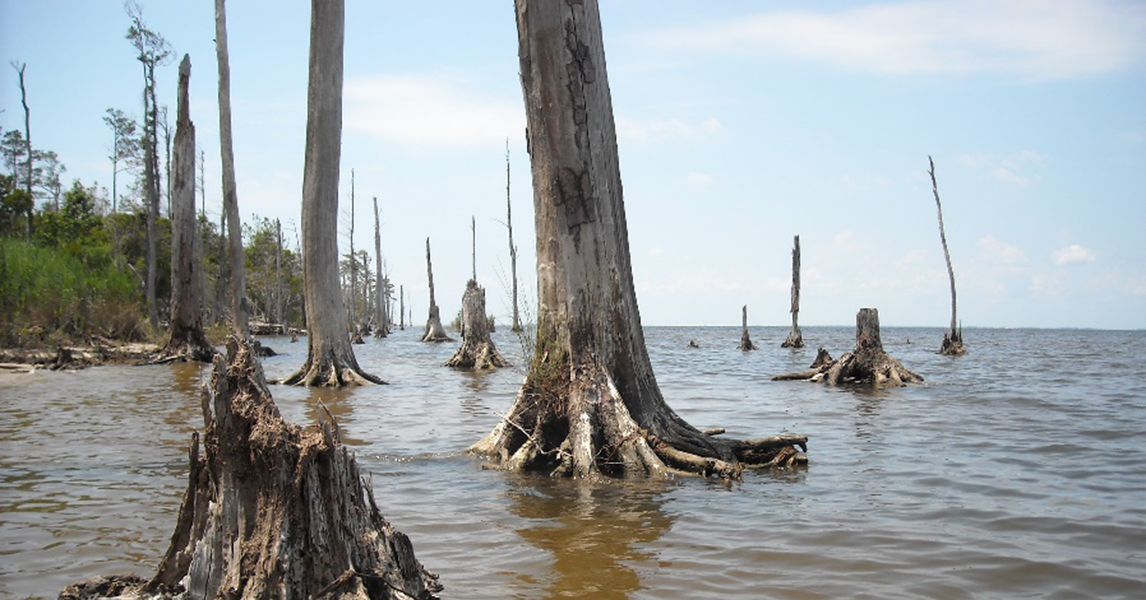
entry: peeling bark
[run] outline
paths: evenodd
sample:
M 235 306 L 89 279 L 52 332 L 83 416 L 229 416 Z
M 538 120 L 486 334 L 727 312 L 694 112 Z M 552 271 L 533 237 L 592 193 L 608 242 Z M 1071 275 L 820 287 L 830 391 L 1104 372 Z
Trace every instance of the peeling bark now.
M 520 70 L 527 117 L 535 209 L 539 309 L 535 350 L 527 377 L 509 413 L 470 451 L 488 457 L 497 468 L 546 471 L 555 476 L 590 477 L 654 477 L 685 473 L 737 478 L 745 462 L 767 464 L 784 454 L 773 466 L 790 466 L 807 461 L 803 454 L 781 447 L 768 456 L 747 451 L 734 440 L 709 437 L 679 417 L 665 402 L 654 376 L 645 345 L 634 288 L 615 132 L 597 4 L 594 0 L 550 2 L 516 1 Z
M 794 244 L 792 254 L 792 273 L 791 304 L 790 311 L 792 319 L 792 328 L 784 342 L 781 345 L 782 348 L 803 348 L 804 344 L 798 322 L 800 287 L 800 264 L 801 258 L 799 237 L 797 234 L 794 238 Z
M 195 128 L 190 118 L 188 89 L 191 66 L 189 56 L 185 55 L 179 67 L 178 112 L 175 137 L 173 182 L 171 283 L 172 287 L 171 330 L 168 341 L 157 360 L 164 362 L 179 360 L 209 362 L 215 352 L 204 333 L 199 286 L 202 280 L 197 271 L 201 265 L 196 257 L 195 178 Z
M 444 366 L 467 369 L 482 370 L 504 367 L 509 365 L 498 351 L 490 336 L 485 300 L 485 290 L 472 279 L 467 282 L 462 301 L 463 342 L 454 355 Z
M 822 347 L 810 370 L 773 376 L 772 381 L 791 380 L 819 381 L 832 386 L 844 383 L 902 386 L 911 383 L 921 383 L 923 378 L 907 369 L 884 351 L 881 343 L 878 310 L 873 308 L 864 308 L 857 313 L 856 346 L 853 351 L 842 355 L 839 359 L 833 360 Z
M 261 366 L 245 342 L 234 336 L 228 343 L 229 362 L 216 356 L 211 382 L 204 390 L 202 456 L 197 432 L 191 440 L 188 482 L 169 547 L 154 576 L 148 582 L 133 576 L 103 577 L 67 587 L 60 598 L 229 598 L 430 599 L 441 587 L 436 576 L 417 562 L 410 540 L 384 519 L 376 504 L 370 482 L 364 478 L 354 456 L 340 443 L 338 426 L 329 415 L 307 430 L 283 420 L 268 390 Z

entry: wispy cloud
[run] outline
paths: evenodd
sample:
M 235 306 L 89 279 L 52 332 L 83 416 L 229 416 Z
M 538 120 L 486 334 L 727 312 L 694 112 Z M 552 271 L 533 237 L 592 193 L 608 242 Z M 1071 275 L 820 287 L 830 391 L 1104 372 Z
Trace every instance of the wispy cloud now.
M 1118 70 L 1142 63 L 1146 55 L 1146 4 L 1126 0 L 922 0 L 905 2 L 879 3 L 836 11 L 795 10 L 763 12 L 734 19 L 651 33 L 644 40 L 661 48 L 714 51 L 742 55 L 784 56 L 850 70 L 886 74 L 946 74 L 1003 73 L 1036 80 L 1070 79 Z
M 723 126 L 717 119 L 711 118 L 698 122 L 691 122 L 676 118 L 662 119 L 635 119 L 619 115 L 616 119 L 617 134 L 619 138 L 637 141 L 681 140 L 697 141 L 717 135 L 723 131 Z
M 1094 262 L 1098 256 L 1094 252 L 1077 244 L 1073 244 L 1059 249 L 1052 253 L 1053 262 L 1057 265 L 1065 265 L 1079 263 Z
M 464 77 L 445 74 L 426 75 L 378 75 L 352 80 L 345 85 L 345 125 L 348 129 L 361 131 L 385 140 L 416 146 L 464 146 L 504 140 L 507 135 L 517 134 L 525 128 L 524 111 L 519 102 L 484 96 L 472 90 Z
M 972 170 L 988 172 L 992 178 L 1005 183 L 1024 185 L 1039 181 L 1041 177 L 1035 171 L 1048 161 L 1047 157 L 1033 150 L 1024 150 L 1008 154 L 967 154 L 960 157 L 959 161 L 963 166 Z

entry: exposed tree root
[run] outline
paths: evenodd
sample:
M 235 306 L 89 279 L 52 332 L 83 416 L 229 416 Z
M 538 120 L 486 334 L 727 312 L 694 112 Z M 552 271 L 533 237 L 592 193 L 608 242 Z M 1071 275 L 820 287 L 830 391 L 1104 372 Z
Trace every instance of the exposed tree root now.
M 875 309 L 862 309 L 857 316 L 857 343 L 854 351 L 846 353 L 836 360 L 832 360 L 825 350 L 821 348 L 810 370 L 773 376 L 771 380 L 803 380 L 818 381 L 833 386 L 843 383 L 850 383 L 900 386 L 924 381 L 922 377 L 905 368 L 901 363 L 884 352 L 880 339 L 878 313 Z
M 68 587 L 60 598 L 247 598 L 430 599 L 441 588 L 436 577 L 416 560 L 409 539 L 386 522 L 377 507 L 370 484 L 364 480 L 354 457 L 340 442 L 336 424 L 329 418 L 308 431 L 282 420 L 266 385 L 261 367 L 246 344 L 233 338 L 228 345 L 230 364 L 216 357 L 210 386 L 202 398 L 204 419 L 203 458 L 199 454 L 198 434 L 192 439 L 188 484 L 168 551 L 151 581 L 126 577 L 101 578 Z
M 371 374 L 365 372 L 353 361 L 354 365 L 328 359 L 316 362 L 308 358 L 307 362 L 300 370 L 277 383 L 309 387 L 342 387 L 352 385 L 362 385 L 387 384 L 387 382 Z
M 210 362 L 216 353 L 214 349 L 207 340 L 202 330 L 187 328 L 179 335 L 173 333 L 167 344 L 150 362 L 154 364 L 164 364 L 172 362 Z
M 801 333 L 798 327 L 794 327 L 789 333 L 786 339 L 781 345 L 782 348 L 803 348 L 804 344 Z
M 487 437 L 471 447 L 469 451 L 489 459 L 492 469 L 544 471 L 555 477 L 658 477 L 688 475 L 713 476 L 725 479 L 740 479 L 744 468 L 789 467 L 806 464 L 806 457 L 791 447 L 797 444 L 806 450 L 806 436 L 778 436 L 767 441 L 720 439 L 711 437 L 724 430 L 713 430 L 711 435 L 697 431 L 674 415 L 668 418 L 655 418 L 658 434 L 638 424 L 608 375 L 598 369 L 586 369 L 574 375 L 571 382 L 550 379 L 548 389 L 538 386 L 536 377 L 527 380 L 512 409 Z
M 967 352 L 963 345 L 961 328 L 946 332 L 940 349 L 938 354 L 952 356 L 961 356 Z

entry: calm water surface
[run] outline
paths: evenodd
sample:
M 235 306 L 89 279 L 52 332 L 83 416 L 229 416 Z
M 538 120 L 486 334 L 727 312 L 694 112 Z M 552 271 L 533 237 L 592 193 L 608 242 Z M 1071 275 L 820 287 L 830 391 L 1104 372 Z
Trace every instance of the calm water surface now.
M 1146 332 L 967 329 L 968 356 L 956 359 L 936 355 L 941 329 L 884 328 L 885 349 L 927 379 L 924 386 L 874 392 L 768 380 L 773 374 L 807 368 L 820 344 L 837 356 L 855 344 L 852 328 L 805 328 L 805 350 L 780 350 L 787 328 L 753 328 L 760 352 L 740 353 L 738 328 L 649 328 L 646 339 L 658 379 L 669 404 L 698 428 L 721 427 L 740 437 L 792 432 L 810 435 L 809 468 L 794 473 L 750 473 L 734 485 L 702 480 L 590 484 L 482 470 L 463 450 L 490 430 L 510 405 L 524 375 L 518 368 L 477 376 L 440 367 L 457 346 L 421 344 L 412 329 L 355 347 L 360 363 L 392 385 L 330 392 L 274 386 L 272 392 L 286 418 L 312 423 L 320 400 L 334 413 L 372 480 L 383 515 L 413 539 L 419 560 L 440 574 L 449 598 L 1146 598 Z M 0 598 L 53 598 L 66 583 L 100 574 L 131 571 L 150 576 L 165 550 L 185 483 L 187 443 L 200 422 L 197 366 L 106 367 L 68 373 L 41 372 L 0 378 Z M 269 337 L 263 341 L 283 354 L 264 363 L 270 377 L 286 375 L 304 361 L 307 346 Z M 520 347 L 507 332 L 494 337 L 503 353 L 520 366 Z

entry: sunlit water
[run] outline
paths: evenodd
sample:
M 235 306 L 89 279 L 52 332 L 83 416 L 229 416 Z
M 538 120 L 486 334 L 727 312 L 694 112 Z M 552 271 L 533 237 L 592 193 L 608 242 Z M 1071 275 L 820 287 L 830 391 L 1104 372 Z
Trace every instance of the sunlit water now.
M 1146 332 L 1047 330 L 966 330 L 967 357 L 938 357 L 941 330 L 884 328 L 887 351 L 927 379 L 924 386 L 874 392 L 768 380 L 770 375 L 807 368 L 820 344 L 836 355 L 855 344 L 851 328 L 806 328 L 806 350 L 780 350 L 786 328 L 754 328 L 757 352 L 739 352 L 739 328 L 650 328 L 646 338 L 659 383 L 670 405 L 698 428 L 723 427 L 740 438 L 790 432 L 810 435 L 809 468 L 797 472 L 751 473 L 732 485 L 698 479 L 597 485 L 482 470 L 463 450 L 490 430 L 511 403 L 524 374 L 519 368 L 475 375 L 440 367 L 457 346 L 417 343 L 412 328 L 355 348 L 360 364 L 392 384 L 333 392 L 274 386 L 272 392 L 286 418 L 311 424 L 320 400 L 330 409 L 369 472 L 384 516 L 412 538 L 419 560 L 438 573 L 451 598 L 1093 598 L 1146 597 Z M 94 575 L 130 571 L 150 576 L 167 545 L 187 471 L 186 446 L 201 421 L 196 366 L 104 367 L 78 371 L 0 377 L 0 598 L 54 597 L 65 584 Z M 264 363 L 269 376 L 284 376 L 304 362 L 306 345 L 269 337 L 265 342 L 283 354 Z M 497 332 L 498 347 L 520 366 L 520 347 L 511 335 Z

